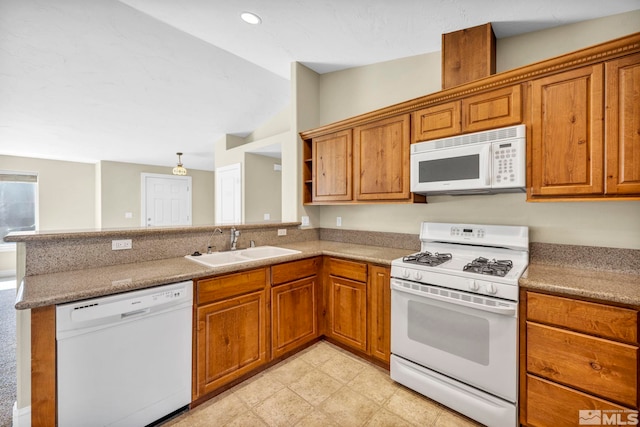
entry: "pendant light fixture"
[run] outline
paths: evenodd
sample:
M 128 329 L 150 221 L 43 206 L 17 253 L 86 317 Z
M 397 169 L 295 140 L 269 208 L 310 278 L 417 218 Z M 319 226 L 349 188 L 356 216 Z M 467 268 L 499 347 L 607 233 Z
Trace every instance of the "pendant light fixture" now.
M 179 152 L 175 154 L 179 155 L 178 156 L 178 162 L 177 166 L 173 168 L 173 174 L 182 176 L 187 174 L 187 170 L 183 166 L 181 160 L 181 155 L 184 153 Z

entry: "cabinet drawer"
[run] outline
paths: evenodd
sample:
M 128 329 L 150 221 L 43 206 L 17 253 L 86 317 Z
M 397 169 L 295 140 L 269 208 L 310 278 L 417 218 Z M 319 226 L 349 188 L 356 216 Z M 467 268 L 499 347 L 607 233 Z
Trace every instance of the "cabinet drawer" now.
M 318 257 L 271 266 L 271 283 L 274 285 L 285 283 L 315 275 L 318 273 L 320 265 L 320 258 Z
M 554 296 L 528 292 L 527 297 L 527 319 L 543 323 L 569 328 L 577 331 L 631 343 L 638 343 L 637 327 L 638 323 L 638 312 L 634 310 Z
M 226 275 L 209 279 L 199 280 L 197 283 L 197 304 L 200 305 L 214 301 L 220 300 L 231 296 L 240 295 L 257 290 L 264 289 L 267 284 L 267 272 L 265 268 Z
M 362 263 L 333 258 L 328 258 L 328 270 L 330 275 L 341 277 L 361 282 L 367 282 L 367 267 L 366 263 Z
M 597 410 L 604 411 L 600 414 L 606 414 L 606 410 L 615 410 L 624 411 L 626 408 L 604 400 L 571 389 L 527 374 L 526 424 L 529 426 L 544 427 L 552 426 L 557 427 L 574 427 L 580 424 L 580 410 Z M 625 419 L 625 412 L 619 414 Z M 582 412 L 583 416 L 588 415 Z M 595 423 L 596 426 L 602 423 Z
M 543 325 L 527 322 L 527 371 L 557 382 L 574 387 L 617 402 L 634 407 L 637 403 L 638 361 L 638 347 Z

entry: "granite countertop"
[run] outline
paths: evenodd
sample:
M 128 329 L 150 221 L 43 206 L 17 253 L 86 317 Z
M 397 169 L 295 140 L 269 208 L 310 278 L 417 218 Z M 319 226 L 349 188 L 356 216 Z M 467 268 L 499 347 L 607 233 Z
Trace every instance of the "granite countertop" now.
M 575 268 L 567 266 L 531 263 L 521 277 L 519 282 L 522 287 L 527 289 L 545 291 L 572 296 L 580 297 L 640 307 L 640 275 L 602 270 Z
M 350 258 L 354 260 L 390 266 L 391 261 L 413 252 L 410 250 L 318 240 L 280 245 L 282 247 L 301 251 L 301 253 L 274 258 L 254 261 L 245 263 L 213 268 L 191 261 L 183 257 L 116 265 L 111 266 L 38 275 L 26 276 L 18 290 L 15 309 L 28 309 L 98 297 L 172 283 L 266 266 L 321 255 Z

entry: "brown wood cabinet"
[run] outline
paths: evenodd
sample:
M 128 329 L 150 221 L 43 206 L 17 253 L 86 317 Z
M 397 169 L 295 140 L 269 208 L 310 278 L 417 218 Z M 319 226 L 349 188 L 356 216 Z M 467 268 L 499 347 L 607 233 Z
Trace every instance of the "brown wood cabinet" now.
M 640 53 L 607 62 L 605 71 L 606 79 L 606 173 L 605 194 L 610 195 L 640 195 Z
M 354 143 L 354 171 L 353 178 L 355 199 L 360 201 L 383 200 L 408 200 L 410 196 L 409 150 L 410 146 L 410 115 L 407 114 L 356 127 L 353 131 Z
M 485 24 L 448 33 L 442 35 L 442 88 L 446 89 L 489 76 L 495 73 L 496 67 L 496 42 L 491 23 Z
M 639 402 L 638 389 L 638 310 L 572 299 L 565 297 L 522 291 L 521 295 L 522 312 L 526 315 L 522 318 L 520 394 L 520 423 L 529 426 L 574 426 L 579 424 L 579 410 L 637 410 Z
M 599 199 L 640 196 L 640 93 L 637 89 L 640 84 L 640 53 L 610 61 L 531 81 L 531 137 L 529 146 L 530 200 Z
M 522 97 L 522 90 L 521 85 L 515 85 L 467 97 L 459 100 L 421 109 L 413 113 L 413 127 L 412 142 L 416 142 L 491 129 L 518 124 L 523 121 Z
M 370 265 L 368 277 L 369 282 L 368 286 L 369 340 L 369 353 L 373 357 L 388 364 L 390 361 L 390 347 L 391 309 L 390 268 L 376 265 Z
M 276 265 L 271 267 L 272 281 L 271 296 L 272 358 L 276 358 L 295 350 L 318 337 L 318 297 L 319 281 L 318 274 L 322 260 L 318 257 Z
M 524 123 L 527 127 L 527 201 L 608 200 L 640 200 L 640 92 L 640 32 L 621 38 L 469 82 L 433 93 L 300 133 L 304 146 L 304 153 L 309 152 L 312 139 L 365 126 L 375 128 L 374 123 L 411 114 L 411 143 Z M 312 198 L 314 179 L 309 171 L 315 160 L 303 153 L 303 203 L 339 203 L 335 196 L 322 200 Z M 383 199 L 389 202 L 423 202 L 427 200 L 413 196 L 408 199 Z M 374 179 L 372 195 L 381 192 Z M 350 203 L 367 203 L 354 197 Z M 447 63 L 456 66 L 455 59 Z M 379 200 L 374 197 L 368 203 Z
M 351 129 L 312 139 L 312 202 L 320 202 L 350 201 L 353 199 L 352 172 L 352 134 Z
M 254 370 L 267 363 L 268 359 L 267 339 L 268 335 L 268 269 L 262 268 L 249 271 L 200 280 L 196 282 L 194 317 L 195 331 L 193 400 L 200 398 Z
M 425 202 L 426 198 L 421 195 L 413 195 L 410 191 L 410 114 L 403 114 L 332 133 L 313 136 L 303 140 L 303 203 L 310 204 L 398 202 Z
M 367 264 L 335 258 L 326 258 L 326 265 L 327 273 L 325 281 L 327 296 L 327 324 L 325 332 L 327 336 L 352 348 L 363 352 L 367 352 Z
M 604 113 L 604 68 L 602 64 L 597 64 L 538 79 L 531 82 L 531 129 L 528 154 L 531 179 L 530 196 L 547 196 L 590 195 L 603 194 L 604 186 L 604 166 L 603 162 L 604 146 L 604 129 L 603 125 Z
M 419 110 L 412 113 L 412 120 L 413 126 L 412 139 L 412 143 L 433 139 L 441 138 L 456 135 L 462 133 L 461 116 L 461 107 L 460 100 L 428 107 Z

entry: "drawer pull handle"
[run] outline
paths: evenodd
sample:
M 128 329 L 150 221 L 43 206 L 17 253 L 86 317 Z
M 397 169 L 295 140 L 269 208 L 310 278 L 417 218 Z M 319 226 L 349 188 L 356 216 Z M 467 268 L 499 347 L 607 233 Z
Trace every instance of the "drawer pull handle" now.
M 602 366 L 596 362 L 590 362 L 590 366 L 595 370 L 598 371 L 602 370 Z

